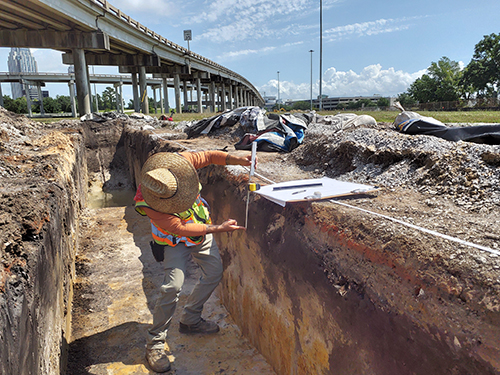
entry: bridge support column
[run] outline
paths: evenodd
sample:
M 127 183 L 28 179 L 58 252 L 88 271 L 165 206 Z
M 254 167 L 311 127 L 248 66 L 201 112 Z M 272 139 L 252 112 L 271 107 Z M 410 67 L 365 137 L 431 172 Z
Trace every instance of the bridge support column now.
M 162 92 L 162 86 L 161 84 L 156 86 L 158 89 L 159 97 L 159 101 L 160 113 L 163 114 L 164 114 L 164 106 Z
M 140 112 L 140 100 L 138 86 L 137 73 L 133 72 L 135 73 L 131 73 L 132 85 L 133 95 L 134 111 L 136 112 Z
M 210 109 L 212 113 L 214 113 L 216 112 L 215 107 L 216 109 L 215 96 L 215 82 L 210 82 L 209 88 L 210 102 Z
M 149 102 L 147 92 L 147 88 L 146 71 L 144 66 L 140 66 L 139 69 L 139 81 L 141 100 L 141 108 L 143 113 L 147 115 L 149 114 Z
M 197 109 L 198 113 L 202 113 L 203 112 L 202 103 L 203 95 L 201 87 L 201 80 L 200 78 L 196 78 L 197 96 Z
M 223 112 L 223 88 L 221 83 L 218 88 L 218 102 L 219 106 L 218 110 L 221 112 Z
M 153 91 L 154 108 L 154 113 L 157 114 L 157 100 L 156 91 L 157 87 L 155 86 L 151 86 L 151 87 Z
M 40 108 L 40 114 L 41 116 L 45 115 L 45 111 L 43 105 L 43 97 L 41 87 L 41 82 L 37 82 L 37 90 L 39 102 Z
M 74 81 L 72 80 L 68 83 L 70 95 L 70 100 L 72 115 L 73 118 L 76 117 L 76 111 L 75 94 Z
M 188 110 L 188 85 L 186 80 L 183 80 L 183 108 L 186 113 Z
M 124 108 L 123 91 L 123 84 L 121 81 L 119 85 L 120 104 L 120 112 L 123 113 L 124 113 Z
M 1 82 L 0 84 L 0 106 L 4 107 L 2 106 L 4 106 L 3 95 L 1 86 Z
M 117 112 L 121 112 L 122 113 L 124 112 L 123 105 L 122 87 L 122 83 L 120 82 L 121 83 L 116 83 L 114 84 L 115 92 L 116 104 L 116 108 Z
M 225 112 L 227 108 L 226 93 L 226 89 L 224 81 L 221 86 L 221 97 L 222 111 Z
M 121 111 L 120 110 L 119 105 L 119 97 L 118 84 L 115 83 L 113 86 L 114 86 L 115 94 L 115 107 L 117 112 Z
M 87 67 L 85 59 L 85 53 L 83 49 L 74 49 L 73 52 L 74 59 L 75 77 L 76 84 L 77 88 L 77 92 L 78 108 L 79 116 L 83 116 L 91 113 L 90 98 L 89 83 Z
M 165 112 L 163 113 L 167 114 L 170 112 L 168 96 L 168 85 L 167 80 L 166 78 L 162 78 L 163 94 L 164 98 L 164 102 L 163 106 Z
M 88 85 L 90 100 L 90 108 L 91 112 L 99 112 L 98 101 L 97 93 L 96 89 L 94 91 L 94 95 L 92 95 L 92 89 L 90 80 L 90 76 L 88 73 L 89 81 Z M 87 74 L 88 72 L 88 66 L 87 68 Z M 94 88 L 96 88 L 96 87 L 94 83 Z M 93 96 L 93 100 L 92 98 Z
M 234 87 L 231 82 L 230 84 L 229 82 L 229 109 L 232 110 L 234 109 L 233 100 L 233 93 Z
M 180 86 L 180 78 L 179 74 L 175 74 L 174 77 L 174 87 L 175 97 L 176 113 L 182 113 L 181 101 Z
M 238 108 L 241 107 L 239 97 L 239 90 L 238 86 L 234 86 L 235 105 L 237 109 Z
M 22 85 L 24 89 L 27 102 L 28 117 L 32 118 L 32 106 L 29 89 L 29 85 L 23 81 L 22 84 Z

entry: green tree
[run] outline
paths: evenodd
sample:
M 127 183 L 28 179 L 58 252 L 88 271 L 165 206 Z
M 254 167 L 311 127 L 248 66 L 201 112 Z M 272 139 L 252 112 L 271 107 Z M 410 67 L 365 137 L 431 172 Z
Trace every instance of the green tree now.
M 25 114 L 28 112 L 27 107 L 27 102 L 25 97 L 21 97 L 14 100 L 12 99 L 8 96 L 4 96 L 4 108 L 12 112 L 20 114 Z
M 9 108 L 12 108 L 13 99 L 9 96 L 7 95 L 3 95 L 3 107 L 8 110 L 11 111 L 13 111 Z
M 359 102 L 355 101 L 351 101 L 348 103 L 347 104 L 345 108 L 350 109 L 356 109 L 360 108 L 361 104 Z
M 431 77 L 436 80 L 437 86 L 436 96 L 438 97 L 438 101 L 454 101 L 459 99 L 460 95 L 460 91 L 459 87 L 462 76 L 462 72 L 459 63 L 455 61 L 453 61 L 446 57 L 442 57 L 437 63 L 432 62 L 428 70 Z
M 301 101 L 293 103 L 292 108 L 292 109 L 297 110 L 310 110 L 311 108 L 311 103 L 306 101 Z
M 437 87 L 437 82 L 428 75 L 424 74 L 421 78 L 419 78 L 411 84 L 408 90 L 409 95 L 415 100 L 422 103 L 437 101 L 437 98 L 435 94 Z
M 388 98 L 379 98 L 377 102 L 377 107 L 381 108 L 385 107 L 389 107 L 390 105 L 390 99 Z
M 370 99 L 365 98 L 357 101 L 352 101 L 347 104 L 347 109 L 357 109 L 371 107 L 375 107 L 376 105 L 375 103 L 370 100 Z
M 416 102 L 414 98 L 408 93 L 406 92 L 402 92 L 404 93 L 400 93 L 397 97 L 397 100 L 405 109 L 412 106 L 416 104 Z
M 500 84 L 500 34 L 493 34 L 484 36 L 482 40 L 475 46 L 474 54 L 471 62 L 466 66 L 462 83 L 465 87 L 469 86 L 478 92 L 479 96 L 488 97 L 497 97 Z
M 56 100 L 58 104 L 60 107 L 61 112 L 70 112 L 72 111 L 71 106 L 71 100 L 70 96 L 57 95 L 56 98 Z
M 43 98 L 43 102 L 44 110 L 47 113 L 58 113 L 62 112 L 61 106 L 59 102 L 57 100 L 50 97 L 45 97 L 47 98 Z
M 425 74 L 410 85 L 408 92 L 414 100 L 424 103 L 428 102 L 449 101 L 457 100 L 460 98 L 462 73 L 458 62 L 453 61 L 446 57 L 442 57 L 438 62 L 432 62 L 427 71 L 429 74 Z
M 113 87 L 106 87 L 102 94 L 103 107 L 99 109 L 108 110 L 106 111 L 112 110 L 116 110 L 116 95 L 115 91 Z

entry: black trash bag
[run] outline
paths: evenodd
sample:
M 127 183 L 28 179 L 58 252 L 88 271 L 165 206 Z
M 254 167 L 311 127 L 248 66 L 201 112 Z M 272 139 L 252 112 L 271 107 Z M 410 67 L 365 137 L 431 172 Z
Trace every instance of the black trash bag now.
M 437 120 L 431 117 L 426 117 L 422 116 L 417 113 L 409 111 L 404 111 L 397 116 L 394 124 L 396 128 L 401 132 L 412 135 L 431 135 L 451 141 L 463 141 L 494 145 L 500 145 L 500 124 L 468 126 L 464 127 L 449 127 Z

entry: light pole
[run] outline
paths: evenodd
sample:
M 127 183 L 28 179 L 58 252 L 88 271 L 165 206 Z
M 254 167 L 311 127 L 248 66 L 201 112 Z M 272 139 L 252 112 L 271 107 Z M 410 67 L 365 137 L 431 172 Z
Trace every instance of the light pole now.
M 280 107 L 280 105 L 279 107 L 280 97 L 280 84 L 279 73 L 281 72 L 277 71 L 278 83 L 278 90 L 277 107 L 278 111 Z
M 310 109 L 312 112 L 313 108 L 312 90 L 313 78 L 313 66 L 312 53 L 315 51 L 311 50 L 309 51 L 311 54 L 311 69 L 310 86 Z
M 322 110 L 322 0 L 320 0 L 320 59 L 319 57 L 320 62 L 319 83 L 319 110 Z

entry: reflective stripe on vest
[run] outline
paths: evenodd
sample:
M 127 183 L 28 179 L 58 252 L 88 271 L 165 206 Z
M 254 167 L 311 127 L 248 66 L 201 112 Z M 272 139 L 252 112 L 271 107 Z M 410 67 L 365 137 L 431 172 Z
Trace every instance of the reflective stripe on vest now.
M 184 242 L 188 246 L 194 246 L 203 242 L 205 236 L 188 237 L 178 236 L 163 229 L 156 226 L 151 219 L 151 225 L 152 235 L 154 239 L 158 244 L 170 246 L 175 246 L 180 242 Z M 192 223 L 201 224 L 211 224 L 211 222 L 208 205 L 199 194 L 198 195 L 192 207 L 186 211 L 178 214 L 173 214 L 181 219 L 184 224 Z M 136 210 L 143 216 L 145 213 L 142 207 L 149 207 L 144 200 L 136 202 Z

